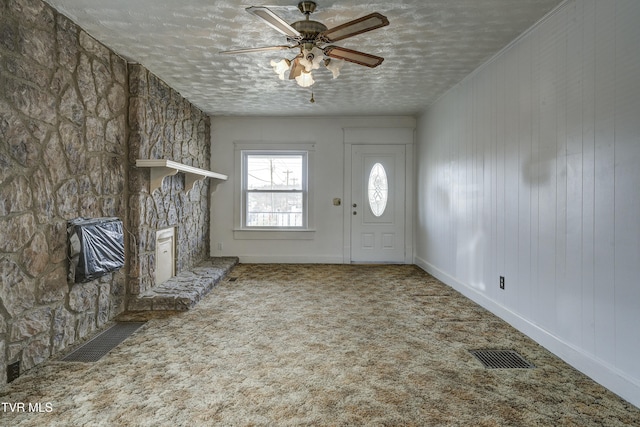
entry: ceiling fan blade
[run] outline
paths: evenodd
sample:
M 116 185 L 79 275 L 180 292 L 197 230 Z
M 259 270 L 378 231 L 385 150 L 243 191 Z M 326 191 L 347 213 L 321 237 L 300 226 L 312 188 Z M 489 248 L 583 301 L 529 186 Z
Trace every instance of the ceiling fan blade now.
M 384 58 L 377 56 L 353 50 L 335 46 L 329 46 L 324 49 L 324 54 L 330 57 L 347 61 L 372 68 L 376 67 L 384 61 Z
M 337 41 L 379 28 L 389 25 L 388 19 L 383 15 L 377 12 L 375 12 L 366 16 L 326 30 L 322 32 L 318 35 L 318 38 L 331 42 Z
M 270 26 L 284 35 L 296 39 L 300 39 L 302 34 L 295 29 L 285 21 L 269 9 L 262 6 L 252 6 L 245 9 L 248 12 L 262 19 Z
M 284 50 L 292 49 L 297 46 L 280 45 L 280 46 L 261 47 L 255 48 L 249 48 L 232 50 L 222 51 L 218 53 L 225 54 L 236 54 L 249 53 L 269 51 Z

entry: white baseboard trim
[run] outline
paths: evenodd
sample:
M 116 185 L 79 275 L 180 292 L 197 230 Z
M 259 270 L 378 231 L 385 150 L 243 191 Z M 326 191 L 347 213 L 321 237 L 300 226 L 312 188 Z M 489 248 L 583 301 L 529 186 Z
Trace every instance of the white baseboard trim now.
M 342 255 L 338 256 L 314 256 L 302 255 L 298 256 L 276 255 L 264 255 L 243 255 L 239 256 L 239 262 L 241 263 L 254 264 L 266 264 L 270 263 L 281 264 L 343 264 L 344 262 Z
M 548 331 L 538 326 L 527 319 L 501 305 L 462 282 L 419 257 L 414 257 L 414 264 L 502 319 L 544 347 L 567 363 L 634 405 L 640 408 L 640 384 L 625 376 L 623 372 L 603 361 L 596 358 L 577 347 L 562 340 Z

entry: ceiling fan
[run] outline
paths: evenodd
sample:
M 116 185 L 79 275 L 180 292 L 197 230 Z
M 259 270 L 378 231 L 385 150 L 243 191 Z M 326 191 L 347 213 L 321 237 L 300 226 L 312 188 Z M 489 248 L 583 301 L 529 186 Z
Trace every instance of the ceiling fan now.
M 309 19 L 310 15 L 315 11 L 317 6 L 314 1 L 302 1 L 298 3 L 298 8 L 307 18 L 290 24 L 266 7 L 260 6 L 247 7 L 246 11 L 262 19 L 270 26 L 285 36 L 290 44 L 264 47 L 249 48 L 223 51 L 222 54 L 235 54 L 294 49 L 299 48 L 300 52 L 293 60 L 285 59 L 279 62 L 270 61 L 275 70 L 284 81 L 286 72 L 289 71 L 288 79 L 295 79 L 300 86 L 307 87 L 314 83 L 311 73 L 312 69 L 318 69 L 322 62 L 333 74 L 336 79 L 344 60 L 350 62 L 372 68 L 376 67 L 382 63 L 385 58 L 330 44 L 338 41 L 389 25 L 388 18 L 376 12 L 332 28 L 328 28 L 320 22 Z

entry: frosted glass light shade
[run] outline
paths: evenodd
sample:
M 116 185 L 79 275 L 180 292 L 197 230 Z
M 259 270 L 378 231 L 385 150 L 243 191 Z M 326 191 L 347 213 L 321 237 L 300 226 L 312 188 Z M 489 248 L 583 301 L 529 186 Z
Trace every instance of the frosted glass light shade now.
M 319 69 L 320 65 L 325 58 L 323 51 L 319 47 L 314 47 L 310 50 L 304 49 L 302 53 L 302 57 L 300 59 L 300 64 L 305 67 L 305 71 L 309 72 L 315 69 Z
M 277 61 L 273 60 L 272 59 L 270 63 L 274 70 L 281 80 L 285 80 L 285 73 L 289 70 L 291 63 L 288 59 L 282 59 L 281 61 Z
M 310 72 L 309 73 L 304 71 L 302 71 L 299 76 L 298 75 L 295 79 L 298 85 L 302 87 L 308 87 L 314 84 L 315 82 Z
M 335 79 L 340 75 L 340 71 L 343 65 L 344 65 L 344 61 L 343 60 L 333 59 L 329 59 L 325 61 L 326 67 L 329 71 L 331 71 L 333 75 L 333 79 Z

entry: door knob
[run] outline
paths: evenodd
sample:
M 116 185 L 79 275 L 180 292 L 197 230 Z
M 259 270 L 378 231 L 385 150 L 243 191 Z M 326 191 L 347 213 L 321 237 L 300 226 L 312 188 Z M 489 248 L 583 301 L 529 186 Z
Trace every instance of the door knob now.
M 353 203 L 352 207 L 355 208 L 357 207 L 357 204 L 355 203 Z
M 357 212 L 355 211 L 353 211 L 353 215 L 357 215 Z

